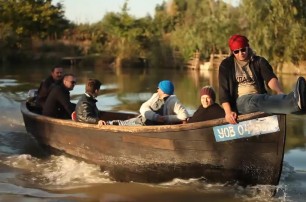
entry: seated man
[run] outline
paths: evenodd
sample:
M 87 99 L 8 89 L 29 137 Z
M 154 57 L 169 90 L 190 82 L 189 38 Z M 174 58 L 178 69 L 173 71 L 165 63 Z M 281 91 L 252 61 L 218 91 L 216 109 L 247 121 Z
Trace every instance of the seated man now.
M 141 105 L 140 110 L 141 115 L 136 118 L 131 119 L 123 121 L 121 120 L 108 121 L 106 124 L 113 125 L 159 125 L 170 124 L 185 123 L 189 115 L 187 111 L 183 105 L 179 101 L 177 97 L 173 95 L 174 91 L 174 86 L 172 82 L 168 80 L 162 80 L 158 86 L 157 93 L 154 93 L 150 99 Z
M 42 114 L 46 116 L 48 116 L 56 118 L 68 119 L 72 116 L 71 115 L 74 110 L 75 106 L 74 104 L 70 102 L 70 93 L 69 91 L 73 90 L 74 87 L 76 83 L 76 79 L 74 75 L 72 74 L 67 74 L 65 75 L 64 75 L 62 83 L 53 87 L 47 99 L 43 108 Z
M 232 54 L 221 62 L 219 69 L 219 96 L 220 102 L 225 111 L 225 117 L 226 121 L 232 124 L 236 124 L 237 122 L 238 113 L 243 114 L 260 111 L 267 113 L 294 114 L 302 114 L 306 112 L 306 82 L 303 77 L 299 77 L 296 83 L 295 90 L 285 95 L 276 75 L 274 74 L 273 69 L 267 60 L 264 58 L 255 54 L 249 45 L 249 41 L 246 36 L 236 34 L 230 37 L 228 44 Z M 268 94 L 266 87 L 267 86 L 277 94 Z
M 220 106 L 219 104 L 215 103 L 216 97 L 214 89 L 210 86 L 204 86 L 200 91 L 201 104 L 190 119 L 189 118 L 188 123 L 199 122 L 214 119 L 220 118 L 224 118 L 225 114 L 224 110 Z
M 89 79 L 86 84 L 85 89 L 85 93 L 79 100 L 76 106 L 76 121 L 87 123 L 102 125 L 106 125 L 104 121 L 100 119 L 99 111 L 96 105 L 97 100 L 95 98 L 98 94 L 100 89 L 101 83 L 99 80 L 93 79 Z
M 38 106 L 38 107 L 42 109 L 48 96 L 50 92 L 52 87 L 56 84 L 60 84 L 62 77 L 63 72 L 63 68 L 59 66 L 57 66 L 53 68 L 52 67 L 51 74 L 48 78 L 41 82 L 40 86 L 38 90 L 36 99 L 36 103 Z

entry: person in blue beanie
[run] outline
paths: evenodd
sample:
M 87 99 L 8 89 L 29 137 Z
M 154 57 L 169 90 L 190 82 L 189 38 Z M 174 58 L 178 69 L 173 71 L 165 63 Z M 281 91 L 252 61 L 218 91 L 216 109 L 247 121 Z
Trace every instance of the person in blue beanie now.
M 158 88 L 161 89 L 165 94 L 169 95 L 173 95 L 174 91 L 174 86 L 172 82 L 168 80 L 164 80 L 160 82 L 159 81 Z
M 174 93 L 174 86 L 172 82 L 168 80 L 164 80 L 159 82 L 158 86 L 157 93 L 154 93 L 150 99 L 141 105 L 140 109 L 140 113 L 145 119 L 145 124 L 148 125 L 171 124 L 176 123 L 180 123 L 185 122 L 189 115 L 185 107 L 180 103 L 178 99 Z
M 106 124 L 109 125 L 156 125 L 173 124 L 186 123 L 187 118 L 189 117 L 188 113 L 186 109 L 180 102 L 174 93 L 174 86 L 172 82 L 168 80 L 164 80 L 159 82 L 157 92 L 153 94 L 151 98 L 147 101 L 142 104 L 140 108 L 140 113 L 141 115 L 136 118 L 131 119 L 127 120 L 121 120 L 107 121 Z

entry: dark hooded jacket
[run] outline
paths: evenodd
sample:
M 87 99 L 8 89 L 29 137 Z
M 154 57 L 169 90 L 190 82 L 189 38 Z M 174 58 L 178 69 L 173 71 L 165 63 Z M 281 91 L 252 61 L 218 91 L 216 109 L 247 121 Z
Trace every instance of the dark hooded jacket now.
M 43 115 L 52 117 L 56 118 L 69 119 L 71 118 L 71 115 L 75 108 L 75 104 L 71 103 L 70 100 L 70 93 L 68 89 L 62 84 L 60 85 L 55 85 L 52 89 L 46 100 L 42 113 Z
M 219 100 L 221 104 L 227 102 L 229 102 L 233 111 L 237 111 L 236 102 L 238 95 L 238 83 L 235 76 L 235 68 L 234 55 L 232 55 L 222 61 L 219 67 Z M 263 94 L 267 92 L 265 86 L 272 78 L 277 78 L 273 71 L 273 69 L 269 63 L 265 58 L 259 56 L 253 55 L 250 60 L 249 66 L 252 73 L 259 93 Z
M 55 85 L 60 85 L 62 81 L 62 80 L 57 81 L 52 78 L 54 77 L 50 76 L 48 78 L 41 82 L 41 83 L 38 89 L 36 101 L 39 107 L 43 108 L 44 105 L 48 96 L 51 91 L 51 90 L 54 86 Z

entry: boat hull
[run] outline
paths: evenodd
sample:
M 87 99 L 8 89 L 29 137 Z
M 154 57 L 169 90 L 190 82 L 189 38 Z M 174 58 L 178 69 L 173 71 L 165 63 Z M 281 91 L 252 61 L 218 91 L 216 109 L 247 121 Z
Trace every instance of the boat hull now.
M 27 131 L 36 138 L 39 143 L 64 152 L 71 155 L 101 166 L 102 170 L 108 171 L 113 179 L 117 181 L 162 182 L 177 178 L 187 179 L 192 178 L 202 178 L 208 182 L 237 183 L 244 185 L 266 184 L 277 185 L 280 177 L 284 151 L 286 124 L 285 115 L 277 115 L 280 130 L 272 133 L 246 138 L 220 142 L 216 142 L 212 126 L 226 124 L 223 119 L 214 120 L 203 122 L 188 124 L 160 126 L 107 126 L 99 127 L 95 125 L 81 123 L 68 120 L 58 120 L 33 113 L 28 110 L 26 103 L 22 103 L 21 109 Z M 256 114 L 242 116 L 241 120 L 247 120 L 267 116 L 261 112 Z M 114 112 L 110 117 L 119 117 Z

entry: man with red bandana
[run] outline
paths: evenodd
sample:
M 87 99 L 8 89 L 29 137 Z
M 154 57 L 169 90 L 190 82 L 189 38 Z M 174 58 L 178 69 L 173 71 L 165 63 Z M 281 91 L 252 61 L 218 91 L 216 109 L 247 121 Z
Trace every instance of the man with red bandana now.
M 298 78 L 294 91 L 288 94 L 284 94 L 281 86 L 276 75 L 274 74 L 273 69 L 269 63 L 265 58 L 255 55 L 250 46 L 247 37 L 238 34 L 231 36 L 228 43 L 232 54 L 221 62 L 219 69 L 219 99 L 225 111 L 225 120 L 232 124 L 237 123 L 237 113 L 244 114 L 259 111 L 267 113 L 279 113 L 288 114 L 293 113 L 298 114 L 304 112 L 306 106 L 304 97 L 305 95 L 305 86 L 306 80 L 302 77 Z M 267 94 L 266 85 L 277 94 L 271 95 Z

